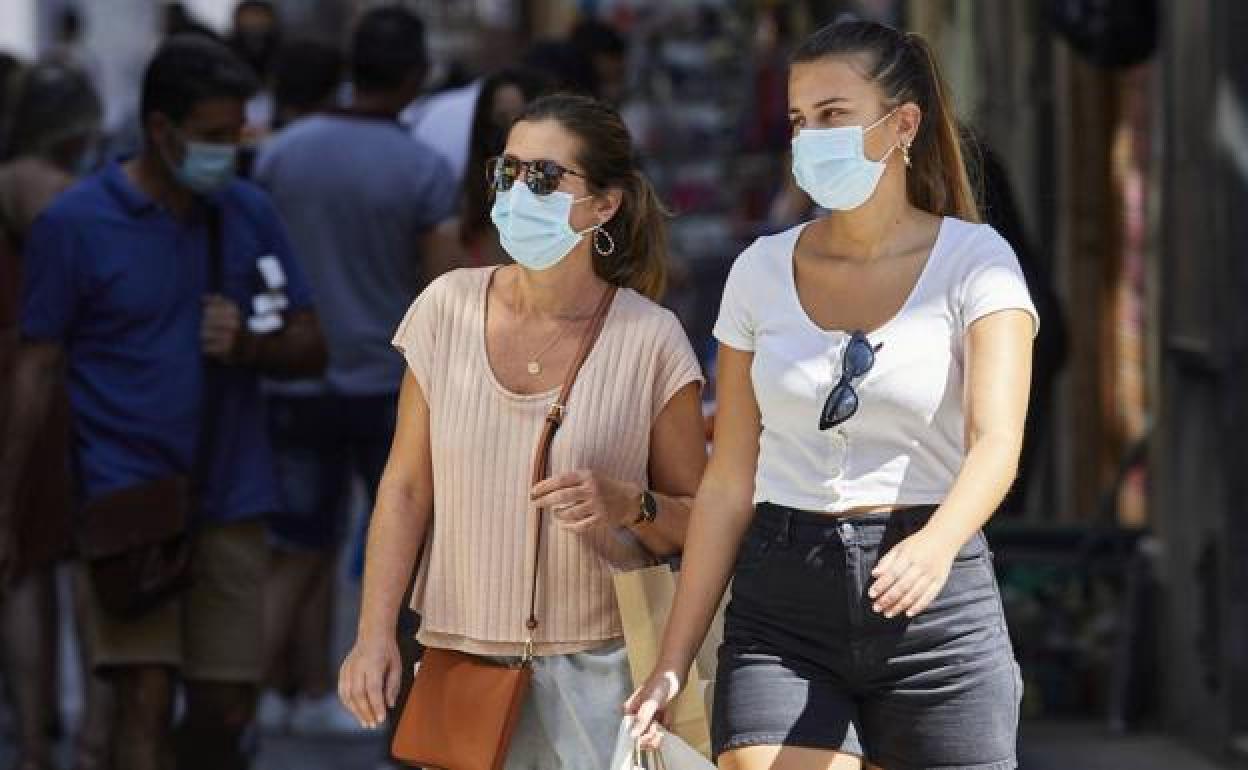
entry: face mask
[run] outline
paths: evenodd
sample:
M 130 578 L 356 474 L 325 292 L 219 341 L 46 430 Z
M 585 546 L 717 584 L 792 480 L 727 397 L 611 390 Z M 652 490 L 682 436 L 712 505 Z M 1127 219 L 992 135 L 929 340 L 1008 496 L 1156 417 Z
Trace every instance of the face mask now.
M 184 158 L 180 165 L 173 165 L 173 173 L 180 183 L 196 193 L 209 194 L 219 191 L 228 185 L 235 175 L 238 146 L 231 144 L 220 144 L 192 141 L 186 141 Z
M 572 229 L 569 222 L 571 207 L 593 196 L 576 199 L 569 193 L 556 191 L 542 197 L 534 194 L 524 182 L 517 180 L 508 190 L 497 193 L 491 212 L 491 218 L 498 230 L 502 247 L 519 264 L 531 270 L 546 270 L 558 264 L 593 228 L 578 232 Z
M 878 161 L 871 161 L 864 155 L 864 134 L 884 122 L 894 114 L 895 110 L 866 128 L 859 126 L 838 127 L 822 129 L 802 129 L 792 141 L 793 172 L 798 185 L 821 207 L 831 210 L 849 210 L 859 207 L 871 197 L 886 167 L 886 162 L 895 145 Z

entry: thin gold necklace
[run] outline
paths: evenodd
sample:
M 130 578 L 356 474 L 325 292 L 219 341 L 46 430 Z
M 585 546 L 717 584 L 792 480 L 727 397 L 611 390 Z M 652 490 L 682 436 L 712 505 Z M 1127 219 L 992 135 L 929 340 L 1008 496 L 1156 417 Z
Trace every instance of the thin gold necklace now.
M 566 336 L 568 328 L 565 326 L 559 328 L 551 340 L 537 352 L 531 355 L 526 365 L 526 371 L 532 376 L 539 376 L 543 371 L 540 359 L 547 353 L 561 340 Z M 575 325 L 578 326 L 586 321 L 585 317 L 576 318 Z
M 527 363 L 526 369 L 529 374 L 533 376 L 539 376 L 543 370 L 540 362 L 540 358 L 552 349 L 554 345 L 560 341 L 564 336 L 566 332 L 566 327 L 560 327 L 551 340 L 539 351 L 531 355 Z

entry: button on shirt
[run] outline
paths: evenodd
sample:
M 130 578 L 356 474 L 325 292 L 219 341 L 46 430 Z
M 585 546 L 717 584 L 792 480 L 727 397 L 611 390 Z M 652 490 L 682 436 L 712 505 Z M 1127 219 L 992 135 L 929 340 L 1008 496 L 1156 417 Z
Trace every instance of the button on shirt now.
M 67 191 L 37 220 L 28 239 L 21 325 L 24 338 L 56 342 L 66 350 L 80 496 L 86 499 L 150 479 L 195 472 L 205 378 L 200 339 L 203 297 L 208 289 L 209 219 L 200 208 L 184 221 L 143 195 L 115 162 Z M 217 386 L 212 455 L 206 464 L 201 516 L 216 521 L 236 520 L 277 510 L 279 497 L 257 375 L 251 370 L 222 366 L 212 381 Z M 284 268 L 289 311 L 309 308 L 311 297 L 281 223 L 263 191 L 238 180 L 208 201 L 220 209 L 224 294 L 242 309 L 244 323 L 265 287 L 256 260 L 274 256 Z
M 762 421 L 754 500 L 813 511 L 838 512 L 862 506 L 939 504 L 948 493 L 965 457 L 963 399 L 965 331 L 977 319 L 1003 309 L 1022 309 L 1039 323 L 1015 255 L 1005 241 L 990 227 L 945 217 L 929 257 L 912 291 L 893 318 L 867 335 L 872 346 L 880 346 L 871 371 L 853 381 L 860 405 L 854 417 L 827 431 L 818 430 L 820 411 L 842 372 L 842 358 L 850 333 L 819 328 L 802 308 L 794 281 L 793 252 L 804 226 L 758 240 L 737 259 L 728 278 L 714 335 L 722 344 L 753 354 L 751 378 Z

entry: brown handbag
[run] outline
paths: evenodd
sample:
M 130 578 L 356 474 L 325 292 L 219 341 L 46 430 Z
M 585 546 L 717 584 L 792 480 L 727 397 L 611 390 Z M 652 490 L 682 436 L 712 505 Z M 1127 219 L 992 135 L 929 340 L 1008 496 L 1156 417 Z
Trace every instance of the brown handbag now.
M 391 749 L 395 759 L 428 770 L 501 770 L 532 675 L 533 639 L 537 627 L 536 604 L 543 511 L 534 509 L 534 547 L 529 564 L 531 578 L 526 621 L 527 637 L 520 661 L 511 665 L 493 663 L 479 657 L 447 649 L 426 648 L 397 726 Z M 552 441 L 564 418 L 568 397 L 578 374 L 602 328 L 616 290 L 610 287 L 601 299 L 555 402 L 551 406 L 535 451 L 532 476 L 534 485 L 546 478 Z
M 189 567 L 191 548 L 188 532 L 192 499 L 189 479 L 183 475 L 168 477 L 127 487 L 91 500 L 83 507 L 81 524 L 77 534 L 78 549 L 86 564 L 90 581 L 100 605 L 113 614 L 131 620 L 162 604 L 187 588 L 190 583 Z

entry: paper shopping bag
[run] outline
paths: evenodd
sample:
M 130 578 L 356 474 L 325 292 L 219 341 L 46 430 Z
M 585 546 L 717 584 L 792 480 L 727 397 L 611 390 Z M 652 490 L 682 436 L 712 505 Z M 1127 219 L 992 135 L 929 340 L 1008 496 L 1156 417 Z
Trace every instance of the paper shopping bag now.
M 668 733 L 663 736 L 659 750 L 651 752 L 642 751 L 630 734 L 633 721 L 631 717 L 626 717 L 621 724 L 611 762 L 608 766 L 609 770 L 716 770 L 714 765 L 677 736 Z
M 668 566 L 660 565 L 614 574 L 614 583 L 624 630 L 632 676 L 635 685 L 639 686 L 652 671 L 656 663 L 664 629 L 674 598 L 676 576 Z M 710 756 L 709 713 L 707 693 L 709 681 L 714 675 L 715 646 L 722 635 L 722 630 L 714 629 L 708 636 L 714 646 L 707 655 L 705 645 L 690 673 L 685 687 L 668 707 L 667 729 L 706 756 Z M 722 626 L 722 607 L 715 626 Z

